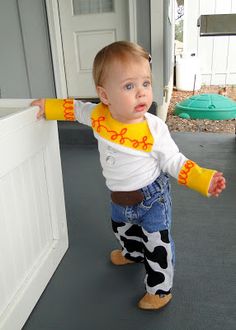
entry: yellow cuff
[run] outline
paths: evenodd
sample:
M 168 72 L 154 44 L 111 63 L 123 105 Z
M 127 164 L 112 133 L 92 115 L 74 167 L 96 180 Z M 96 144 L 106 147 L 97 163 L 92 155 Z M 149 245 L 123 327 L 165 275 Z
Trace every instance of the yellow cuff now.
M 74 108 L 74 104 L 73 99 L 46 99 L 45 104 L 45 113 L 46 119 L 51 120 L 71 121 L 75 121 Z
M 184 185 L 192 189 L 197 191 L 205 196 L 209 196 L 208 192 L 211 180 L 216 171 L 211 169 L 203 168 L 199 166 L 194 162 L 190 160 L 187 160 L 184 164 L 180 170 L 178 177 L 178 183 L 182 185 Z

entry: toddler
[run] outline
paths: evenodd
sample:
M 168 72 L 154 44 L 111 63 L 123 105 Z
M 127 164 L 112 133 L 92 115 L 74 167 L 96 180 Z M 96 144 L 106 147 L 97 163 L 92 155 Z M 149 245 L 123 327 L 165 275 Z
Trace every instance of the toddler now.
M 100 104 L 87 103 L 77 100 L 44 99 L 36 100 L 32 104 L 40 107 L 37 118 L 45 117 L 50 120 L 75 120 L 92 127 L 94 135 L 98 142 L 98 147 L 100 154 L 100 160 L 107 186 L 111 193 L 111 222 L 114 233 L 121 245 L 120 249 L 112 251 L 110 256 L 111 262 L 115 265 L 122 265 L 143 262 L 146 271 L 145 282 L 146 293 L 137 305 L 142 309 L 156 310 L 166 305 L 172 298 L 171 289 L 173 284 L 174 264 L 175 257 L 174 246 L 170 231 L 171 227 L 171 202 L 169 180 L 169 174 L 178 180 L 179 184 L 193 189 L 206 196 L 218 196 L 225 187 L 225 180 L 222 173 L 209 169 L 203 168 L 182 154 L 172 139 L 165 123 L 156 116 L 147 112 L 153 102 L 152 85 L 152 78 L 150 66 L 150 56 L 141 46 L 128 42 L 120 41 L 110 44 L 99 51 L 94 60 L 93 69 L 93 76 L 97 92 L 101 102 Z

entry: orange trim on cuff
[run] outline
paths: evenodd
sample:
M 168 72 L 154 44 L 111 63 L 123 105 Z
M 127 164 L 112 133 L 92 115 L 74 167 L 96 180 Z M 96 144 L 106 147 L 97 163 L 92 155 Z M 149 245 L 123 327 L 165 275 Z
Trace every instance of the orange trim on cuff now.
M 197 191 L 205 196 L 209 196 L 208 192 L 211 180 L 216 171 L 211 169 L 203 168 L 199 166 L 194 162 L 190 160 L 187 160 L 184 164 L 180 170 L 178 177 L 178 183 L 182 185 L 184 185 L 192 189 Z
M 45 102 L 45 113 L 46 119 L 51 120 L 71 121 L 75 121 L 74 108 L 74 100 L 72 99 L 46 99 Z

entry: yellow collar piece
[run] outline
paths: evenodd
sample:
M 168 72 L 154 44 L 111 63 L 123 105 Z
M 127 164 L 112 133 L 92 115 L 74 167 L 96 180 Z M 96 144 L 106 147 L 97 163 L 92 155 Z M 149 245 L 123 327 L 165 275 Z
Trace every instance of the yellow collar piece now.
M 133 124 L 127 124 L 116 121 L 118 120 L 113 119 L 107 106 L 100 103 L 93 110 L 91 115 L 92 127 L 95 132 L 100 136 L 105 139 L 109 141 L 126 147 L 141 151 L 147 152 L 151 152 L 154 141 L 153 137 L 150 131 L 147 121 L 142 122 Z

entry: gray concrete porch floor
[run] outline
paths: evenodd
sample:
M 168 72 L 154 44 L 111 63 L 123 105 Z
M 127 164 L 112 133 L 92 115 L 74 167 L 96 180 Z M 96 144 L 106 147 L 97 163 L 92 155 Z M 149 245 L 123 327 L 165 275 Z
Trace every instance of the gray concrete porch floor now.
M 207 199 L 194 192 L 181 187 L 172 178 L 173 218 L 172 232 L 176 247 L 176 266 L 172 302 L 165 308 L 156 312 L 147 312 L 137 309 L 137 303 L 144 293 L 143 279 L 144 275 L 144 268 L 142 264 L 116 267 L 109 262 L 109 252 L 118 246 L 111 230 L 109 210 L 109 197 L 100 168 L 98 151 L 95 145 L 61 144 L 61 153 L 70 247 L 24 327 L 24 330 L 145 330 L 232 330 L 236 329 L 236 176 L 236 143 L 234 134 L 188 133 L 171 134 L 183 153 L 203 166 L 217 169 L 225 173 L 228 187 L 218 199 Z

